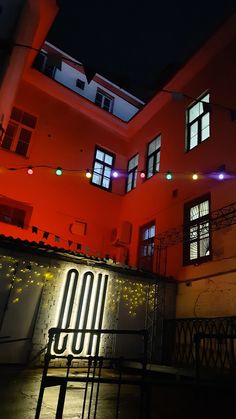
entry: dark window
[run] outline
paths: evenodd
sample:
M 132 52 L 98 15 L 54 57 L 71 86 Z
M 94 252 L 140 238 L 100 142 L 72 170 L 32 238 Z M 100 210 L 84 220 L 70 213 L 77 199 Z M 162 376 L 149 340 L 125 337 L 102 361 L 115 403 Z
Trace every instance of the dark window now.
M 210 137 L 210 123 L 209 100 L 209 94 L 208 93 L 188 108 L 186 112 L 187 134 L 187 150 L 190 150 L 198 145 Z
M 183 250 L 184 254 L 184 264 L 189 264 L 201 262 L 210 259 L 211 255 L 210 236 L 210 195 L 207 195 L 189 203 L 185 204 L 184 211 L 184 246 Z
M 76 81 L 76 87 L 77 87 L 82 90 L 84 90 L 85 86 L 85 81 L 82 80 L 78 78 Z
M 47 76 L 53 79 L 55 78 L 56 72 L 56 70 L 61 71 L 62 64 L 62 60 L 60 56 L 58 54 L 52 53 L 47 53 L 43 51 L 39 53 L 34 61 L 33 66 L 35 68 L 43 73 Z
M 147 168 L 146 170 L 147 174 L 147 178 L 151 178 L 155 173 L 159 172 L 160 168 L 160 158 L 161 140 L 161 136 L 159 135 L 158 137 L 153 140 L 148 144 L 147 153 Z
M 10 119 L 4 136 L 1 145 L 2 148 L 13 151 L 18 154 L 25 156 L 27 155 L 29 146 L 31 139 L 33 131 L 36 125 L 37 119 L 36 117 L 15 107 L 14 107 L 12 111 Z
M 14 225 L 23 228 L 28 228 L 27 224 L 31 215 L 32 211 L 32 209 L 33 208 L 24 206 L 20 203 L 19 202 L 19 207 L 16 206 L 18 202 L 11 202 L 8 200 L 6 200 L 6 204 L 4 201 L 0 202 L 0 221 L 5 223 Z
M 153 259 L 154 255 L 155 235 L 155 223 L 153 222 L 147 225 L 143 226 L 140 228 L 139 249 L 139 258 L 138 262 L 139 268 L 148 271 L 153 271 Z
M 113 108 L 114 98 L 105 92 L 98 88 L 95 99 L 95 104 L 100 107 L 109 112 L 112 112 Z
M 136 187 L 137 175 L 138 169 L 138 165 L 139 155 L 137 154 L 129 160 L 128 165 L 128 170 L 127 168 L 128 174 L 126 189 L 126 192 L 128 192 Z
M 112 169 L 114 164 L 115 156 L 105 150 L 100 148 L 96 148 L 93 168 L 93 172 L 91 180 L 92 183 L 103 188 L 107 190 L 111 190 L 111 183 Z

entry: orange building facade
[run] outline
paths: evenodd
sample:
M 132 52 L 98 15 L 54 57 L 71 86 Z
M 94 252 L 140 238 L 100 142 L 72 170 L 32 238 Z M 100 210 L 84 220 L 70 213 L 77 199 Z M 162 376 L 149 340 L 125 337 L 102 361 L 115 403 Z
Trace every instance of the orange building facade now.
M 3 77 L 0 92 L 0 113 L 4 130 L 0 149 L 1 161 L 1 234 L 58 247 L 110 260 L 125 270 L 127 266 L 170 279 L 178 284 L 176 299 L 176 317 L 236 316 L 236 284 L 235 213 L 236 209 L 235 130 L 236 87 L 234 82 L 236 62 L 231 58 L 236 42 L 235 26 L 236 20 L 234 15 L 189 61 L 161 91 L 127 124 L 36 70 L 32 65 L 37 52 L 21 47 L 13 48 L 8 66 Z M 20 22 L 31 22 L 29 33 L 20 31 L 17 42 L 31 45 L 39 50 L 57 13 L 57 2 L 44 0 L 28 3 Z M 62 168 L 62 176 L 55 175 L 56 168 Z M 86 178 L 87 171 L 91 172 L 92 178 Z M 191 177 L 194 173 L 199 177 L 195 180 Z M 118 171 L 118 177 L 113 177 L 114 171 Z M 27 174 L 30 167 L 34 174 Z

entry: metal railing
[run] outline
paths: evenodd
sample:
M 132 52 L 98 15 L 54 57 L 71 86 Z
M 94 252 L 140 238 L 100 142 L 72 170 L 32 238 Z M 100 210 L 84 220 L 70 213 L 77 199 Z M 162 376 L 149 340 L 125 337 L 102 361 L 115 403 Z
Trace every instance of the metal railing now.
M 49 330 L 49 339 L 45 356 L 45 360 L 41 384 L 36 411 L 35 419 L 39 419 L 43 402 L 44 392 L 47 387 L 59 386 L 59 393 L 55 415 L 55 419 L 61 419 L 63 415 L 65 400 L 68 387 L 68 383 L 72 383 L 79 382 L 83 392 L 83 398 L 82 403 L 80 397 L 81 410 L 79 414 L 80 419 L 91 418 L 96 418 L 100 402 L 99 397 L 102 385 L 117 385 L 112 407 L 114 410 L 112 418 L 116 419 L 120 418 L 121 386 L 126 385 L 138 386 L 139 390 L 139 406 L 133 406 L 137 408 L 136 418 L 147 418 L 146 395 L 146 388 L 145 384 L 147 360 L 147 342 L 148 338 L 146 330 L 140 330 L 78 329 L 63 329 L 53 328 Z M 64 334 L 70 335 L 79 333 L 96 335 L 99 341 L 102 335 L 108 336 L 119 335 L 140 336 L 143 346 L 142 356 L 137 358 L 106 356 L 99 355 L 99 351 L 95 356 L 80 356 L 71 354 L 63 355 L 58 355 L 53 352 L 53 345 L 55 338 Z M 57 370 L 50 368 L 52 360 L 54 364 L 58 360 L 65 362 L 64 375 L 58 374 Z M 133 362 L 139 363 L 139 370 L 134 374 L 127 374 L 127 367 Z M 126 413 L 123 417 L 127 417 Z
M 195 368 L 196 362 L 203 367 L 227 370 L 235 368 L 236 358 L 236 348 L 235 341 L 232 337 L 236 336 L 236 317 L 217 317 L 215 318 L 189 318 L 165 320 L 164 324 L 163 347 L 163 363 L 176 366 L 184 367 Z M 196 354 L 196 336 L 201 336 L 198 347 L 198 351 Z M 224 339 L 219 339 L 219 337 L 224 336 Z

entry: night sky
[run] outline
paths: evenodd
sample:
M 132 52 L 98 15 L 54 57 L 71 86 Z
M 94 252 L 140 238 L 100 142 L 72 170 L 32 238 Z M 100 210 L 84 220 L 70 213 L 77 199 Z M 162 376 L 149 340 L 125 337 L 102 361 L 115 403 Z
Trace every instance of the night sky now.
M 236 0 L 196 0 L 162 1 L 146 0 L 142 2 L 135 0 L 102 0 L 94 2 L 73 0 L 59 0 L 60 10 L 46 40 L 52 43 L 100 74 L 144 100 L 148 101 L 162 86 L 186 61 L 204 42 L 236 9 Z

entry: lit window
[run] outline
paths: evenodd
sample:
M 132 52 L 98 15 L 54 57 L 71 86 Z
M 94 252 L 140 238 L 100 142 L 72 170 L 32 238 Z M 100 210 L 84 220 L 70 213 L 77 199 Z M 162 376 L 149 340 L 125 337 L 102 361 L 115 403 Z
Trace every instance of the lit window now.
M 138 166 L 139 155 L 138 154 L 129 160 L 128 165 L 128 174 L 126 190 L 128 192 L 136 187 L 137 178 Z
M 190 150 L 198 145 L 210 137 L 210 123 L 209 100 L 209 93 L 203 97 L 199 101 L 194 103 L 191 107 L 188 108 L 186 112 L 187 130 L 187 150 Z
M 111 188 L 111 182 L 112 170 L 114 163 L 115 157 L 114 155 L 109 153 L 105 150 L 104 149 L 96 148 L 95 153 L 95 157 L 94 161 L 93 172 L 91 180 L 92 183 L 105 189 L 110 190 Z
M 149 224 L 142 227 L 141 227 L 140 231 L 139 250 L 139 260 L 138 262 L 139 268 L 148 271 L 152 271 L 153 269 L 154 246 L 155 242 L 155 222 L 154 224 L 153 222 Z
M 114 98 L 102 90 L 101 89 L 97 89 L 97 91 L 95 99 L 95 104 L 100 107 L 109 112 L 112 112 L 113 108 Z
M 14 152 L 23 156 L 27 156 L 28 150 L 32 135 L 36 126 L 37 118 L 34 116 L 17 108 L 14 107 L 11 114 L 10 120 L 1 144 L 1 147 L 5 149 L 10 150 Z
M 147 178 L 151 178 L 155 173 L 159 172 L 160 168 L 160 156 L 161 140 L 161 136 L 159 135 L 158 137 L 153 140 L 148 144 L 147 155 L 147 171 L 146 169 L 147 174 Z
M 184 237 L 184 264 L 190 264 L 209 259 L 211 254 L 210 249 L 210 199 L 209 194 L 199 199 L 186 204 L 185 207 Z

